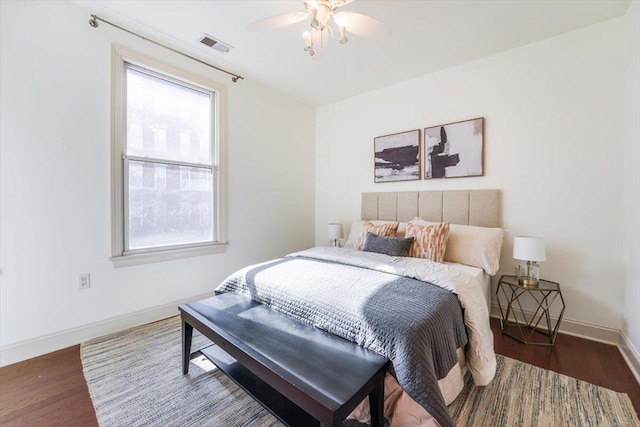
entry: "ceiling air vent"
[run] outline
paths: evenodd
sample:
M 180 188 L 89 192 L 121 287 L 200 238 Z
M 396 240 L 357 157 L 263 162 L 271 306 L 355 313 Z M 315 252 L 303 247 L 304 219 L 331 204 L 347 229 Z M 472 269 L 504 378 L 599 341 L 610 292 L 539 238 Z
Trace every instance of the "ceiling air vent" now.
M 209 47 L 213 48 L 213 49 L 222 53 L 228 53 L 233 47 L 229 45 L 206 34 L 201 37 L 200 42 Z

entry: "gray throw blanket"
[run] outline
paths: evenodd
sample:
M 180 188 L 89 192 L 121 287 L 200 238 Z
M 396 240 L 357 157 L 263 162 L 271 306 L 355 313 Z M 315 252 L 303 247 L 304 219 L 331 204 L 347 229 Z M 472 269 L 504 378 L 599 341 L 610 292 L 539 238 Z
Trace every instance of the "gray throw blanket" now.
M 248 267 L 233 274 L 216 289 L 216 293 L 238 292 L 304 322 L 310 324 L 387 356 L 392 361 L 391 372 L 405 391 L 431 414 L 441 426 L 454 426 L 437 382 L 458 362 L 456 349 L 467 344 L 467 340 L 461 307 L 456 295 L 449 291 L 419 280 L 345 264 L 301 257 L 294 257 Z

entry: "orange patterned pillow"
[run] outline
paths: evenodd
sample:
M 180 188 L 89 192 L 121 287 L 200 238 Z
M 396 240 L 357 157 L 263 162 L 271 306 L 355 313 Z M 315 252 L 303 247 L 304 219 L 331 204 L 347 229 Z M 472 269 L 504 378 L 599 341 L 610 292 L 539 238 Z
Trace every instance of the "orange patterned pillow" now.
M 443 262 L 449 235 L 450 222 L 438 223 L 427 225 L 419 225 L 412 223 L 407 223 L 406 237 L 414 237 L 414 242 L 409 252 L 409 256 L 427 259 L 437 262 Z
M 368 232 L 381 236 L 387 237 L 394 236 L 400 223 L 396 222 L 375 225 L 369 221 L 365 221 L 362 225 L 362 231 L 360 237 L 355 246 L 355 250 L 362 250 L 362 248 Z

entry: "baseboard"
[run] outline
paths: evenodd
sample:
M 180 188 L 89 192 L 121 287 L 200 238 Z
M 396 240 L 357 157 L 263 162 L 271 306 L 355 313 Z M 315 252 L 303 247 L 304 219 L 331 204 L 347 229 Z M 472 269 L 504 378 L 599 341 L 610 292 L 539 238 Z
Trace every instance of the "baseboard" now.
M 620 340 L 618 346 L 622 355 L 633 374 L 638 382 L 640 384 L 640 352 L 634 346 L 627 335 L 621 330 L 620 336 Z
M 562 321 L 559 328 L 559 332 L 570 335 L 612 345 L 619 345 L 620 330 L 595 325 L 563 317 Z M 498 304 L 492 304 L 491 317 L 500 318 L 500 312 Z M 530 311 L 526 311 L 522 312 L 512 308 L 521 319 L 523 314 L 530 318 L 534 313 Z M 557 317 L 551 316 L 552 322 L 555 324 Z M 540 329 L 545 329 L 541 324 Z
M 0 367 L 12 364 L 38 356 L 75 345 L 96 337 L 167 318 L 178 314 L 178 305 L 210 297 L 213 292 L 189 298 L 119 316 L 35 338 L 0 347 Z

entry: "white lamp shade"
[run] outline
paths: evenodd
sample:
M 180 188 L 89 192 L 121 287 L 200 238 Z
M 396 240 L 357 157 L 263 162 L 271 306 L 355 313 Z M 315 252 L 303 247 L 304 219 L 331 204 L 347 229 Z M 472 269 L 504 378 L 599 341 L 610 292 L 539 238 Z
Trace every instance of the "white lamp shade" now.
M 343 225 L 340 223 L 331 223 L 329 224 L 328 225 L 328 236 L 329 240 L 335 240 L 342 239 L 343 237 Z
M 546 256 L 544 240 L 539 237 L 518 236 L 514 238 L 513 258 L 521 260 L 532 261 L 546 261 Z

